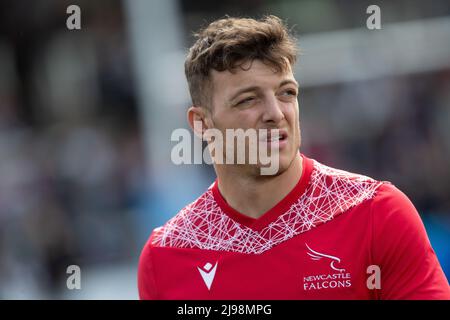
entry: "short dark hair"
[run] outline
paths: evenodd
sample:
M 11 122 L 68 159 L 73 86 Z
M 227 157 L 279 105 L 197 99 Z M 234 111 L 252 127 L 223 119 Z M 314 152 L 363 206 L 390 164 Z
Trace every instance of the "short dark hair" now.
M 237 67 L 241 67 L 246 62 L 258 59 L 274 68 L 278 72 L 285 71 L 289 63 L 291 67 L 295 64 L 297 55 L 297 45 L 295 39 L 289 32 L 285 24 L 278 17 L 271 15 L 258 20 L 247 18 L 240 18 L 226 17 L 213 22 L 195 34 L 197 40 L 190 49 L 185 62 L 185 72 L 193 105 L 206 107 L 210 102 L 212 85 L 209 72 L 213 69 L 220 72 L 227 70 L 231 72 Z

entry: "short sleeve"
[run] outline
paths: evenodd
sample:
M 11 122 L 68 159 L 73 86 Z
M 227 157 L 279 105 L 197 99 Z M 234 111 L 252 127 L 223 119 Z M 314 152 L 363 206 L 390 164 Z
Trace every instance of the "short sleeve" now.
M 388 183 L 384 183 L 379 188 L 375 197 L 372 202 L 371 211 L 373 222 L 373 231 L 372 246 L 373 260 L 381 269 L 381 286 L 379 297 L 383 299 L 421 300 L 450 299 L 450 291 L 448 282 L 428 238 L 424 225 L 416 209 L 407 196 L 394 186 Z

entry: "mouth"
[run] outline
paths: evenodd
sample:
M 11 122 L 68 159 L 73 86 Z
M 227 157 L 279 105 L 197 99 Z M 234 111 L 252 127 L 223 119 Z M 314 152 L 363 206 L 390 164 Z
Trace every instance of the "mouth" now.
M 272 142 L 279 142 L 286 141 L 288 137 L 287 131 L 283 129 L 273 129 L 271 130 L 267 130 L 267 133 L 265 134 L 261 134 L 260 139 L 260 141 L 265 142 L 271 143 Z

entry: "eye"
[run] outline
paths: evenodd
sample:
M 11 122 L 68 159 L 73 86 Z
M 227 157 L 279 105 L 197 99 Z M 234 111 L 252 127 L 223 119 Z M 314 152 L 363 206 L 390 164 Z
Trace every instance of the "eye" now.
M 297 91 L 293 89 L 287 89 L 289 90 L 285 90 L 282 94 L 282 95 L 289 96 L 297 96 Z
M 235 105 L 242 105 L 250 102 L 254 100 L 256 98 L 252 97 L 248 97 L 246 98 L 241 100 Z

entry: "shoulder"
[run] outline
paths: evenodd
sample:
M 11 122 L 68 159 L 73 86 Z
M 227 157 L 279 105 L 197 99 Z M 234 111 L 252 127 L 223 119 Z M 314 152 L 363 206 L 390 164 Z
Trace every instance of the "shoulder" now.
M 429 240 L 425 227 L 419 214 L 411 201 L 405 194 L 392 184 L 382 184 L 371 204 L 371 215 L 373 220 L 372 257 L 375 264 L 381 266 L 382 282 L 381 299 L 449 299 L 450 293 L 447 281 L 434 251 Z
M 428 238 L 426 230 L 419 213 L 409 198 L 395 186 L 391 184 L 383 184 L 377 192 L 377 196 L 372 200 L 371 207 L 372 230 L 373 236 L 373 253 L 375 260 L 382 261 L 385 265 L 394 266 L 403 266 L 405 261 L 409 261 L 408 265 L 412 265 L 414 261 L 423 261 L 430 253 L 434 253 Z
M 313 173 L 312 180 L 316 180 L 320 182 L 326 181 L 328 185 L 336 182 L 341 183 L 352 185 L 362 184 L 365 185 L 373 185 L 380 186 L 381 182 L 373 178 L 368 176 L 339 169 L 334 168 L 323 164 L 313 159 Z
M 429 246 L 429 243 L 425 228 L 419 213 L 409 198 L 400 190 L 395 185 L 388 183 L 383 183 L 378 189 L 376 195 L 371 203 L 370 211 L 373 224 L 373 232 L 375 249 L 375 253 L 399 247 L 405 248 L 409 246 L 411 250 L 424 249 Z
M 212 193 L 212 184 L 202 195 L 179 211 L 176 215 L 166 222 L 164 225 L 154 229 L 147 244 L 148 246 L 165 247 L 178 247 L 178 241 L 183 240 L 183 246 L 186 247 L 186 243 L 192 242 L 192 247 L 195 247 L 195 239 L 192 238 L 192 230 L 203 227 L 207 224 L 207 220 L 211 220 L 214 215 L 219 215 L 220 211 Z
M 333 168 L 320 163 L 314 160 L 313 163 L 314 169 L 311 176 L 310 185 L 307 192 L 312 199 L 323 198 L 329 199 L 335 208 L 343 212 L 367 200 L 375 198 L 378 193 L 378 189 L 389 182 L 384 182 L 376 180 L 368 176 L 347 171 Z
M 162 226 L 154 229 L 142 250 L 139 258 L 138 271 L 138 283 L 139 295 L 141 299 L 157 299 L 158 295 L 155 276 L 155 268 L 159 265 L 155 263 L 156 250 L 161 247 L 178 247 L 181 242 L 184 247 L 190 247 L 185 244 L 191 244 L 193 248 L 196 240 L 188 230 L 192 230 L 195 225 L 199 225 L 199 219 L 204 219 L 204 212 L 206 212 L 212 203 L 210 187 L 208 190 L 193 202 L 186 206 Z
M 371 208 L 374 221 L 379 228 L 388 228 L 398 230 L 414 228 L 424 232 L 423 224 L 418 212 L 408 196 L 391 183 L 384 183 L 378 188 L 376 196 L 373 200 Z

